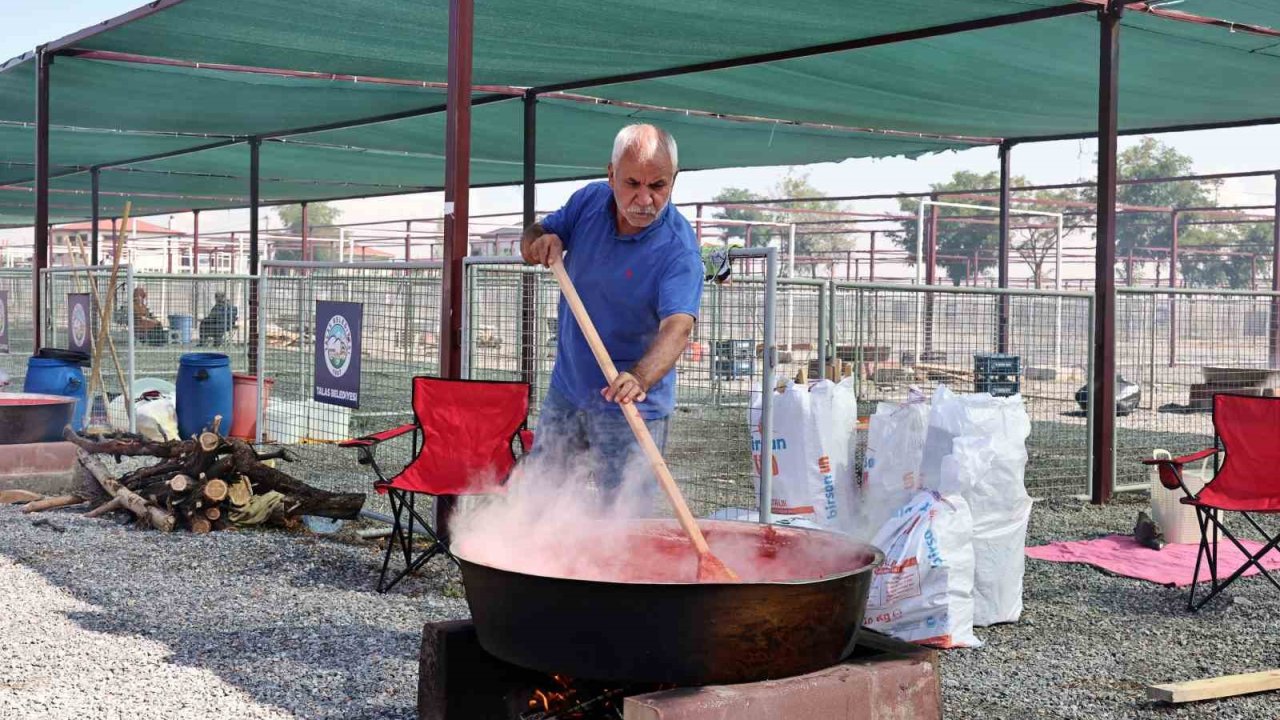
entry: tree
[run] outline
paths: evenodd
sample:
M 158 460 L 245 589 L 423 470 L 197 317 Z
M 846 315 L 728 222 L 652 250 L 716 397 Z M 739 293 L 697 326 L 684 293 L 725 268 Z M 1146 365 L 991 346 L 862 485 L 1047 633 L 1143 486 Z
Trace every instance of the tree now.
M 759 223 L 775 221 L 774 215 L 768 211 L 755 208 L 719 207 L 712 210 L 710 218 L 733 220 L 735 224 L 720 226 L 722 238 L 730 245 L 746 246 L 747 226 L 737 222 Z M 765 198 L 748 190 L 734 187 L 725 187 L 713 199 L 713 203 L 726 204 L 744 204 L 757 203 Z M 767 246 L 776 228 L 770 225 L 758 225 L 751 228 L 750 247 L 760 247 Z
M 988 221 L 998 220 L 998 214 L 992 211 L 961 208 L 945 208 L 947 218 L 972 218 L 974 221 L 938 222 L 936 244 L 939 259 L 937 266 L 941 267 L 954 284 L 958 285 L 966 279 L 967 273 L 978 275 L 996 264 L 995 257 L 999 244 L 999 225 Z M 921 201 L 914 199 L 900 199 L 899 208 L 914 219 L 902 221 L 902 232 L 891 233 L 890 237 L 896 245 L 907 251 L 908 263 L 914 266 L 917 240 L 917 216 Z M 969 171 L 957 171 L 949 181 L 930 185 L 933 191 L 961 191 L 983 189 L 999 186 L 999 174 L 995 172 L 980 174 Z M 968 200 L 964 200 L 971 204 L 990 204 Z M 931 211 L 941 211 L 939 207 L 933 206 Z M 926 224 L 930 218 L 926 210 Z
M 1116 258 L 1124 258 L 1131 254 L 1145 259 L 1161 257 L 1153 249 L 1170 247 L 1172 238 L 1172 219 L 1170 212 L 1118 212 L 1116 219 Z M 1117 189 L 1118 204 L 1156 208 L 1179 208 L 1211 205 L 1216 183 L 1203 181 L 1181 181 L 1161 183 L 1121 184 Z M 1119 178 L 1123 180 L 1179 176 L 1192 174 L 1193 160 L 1174 148 L 1147 136 L 1140 143 L 1121 152 L 1117 159 Z M 1128 273 L 1128 263 L 1121 263 L 1119 270 L 1123 281 L 1128 283 L 1134 280 Z M 1081 196 L 1096 204 L 1096 189 L 1089 186 Z
M 309 238 L 340 238 L 339 228 L 325 227 L 336 223 L 341 215 L 341 210 L 327 203 L 308 203 L 307 208 L 307 222 L 309 230 L 307 234 Z M 286 230 L 292 235 L 302 236 L 302 205 L 283 205 L 275 208 L 276 215 Z M 339 258 L 337 243 L 323 241 L 311 243 L 310 258 L 319 261 L 332 261 Z M 275 255 L 278 260 L 301 260 L 302 256 L 300 248 L 278 248 Z
M 1178 260 L 1181 284 L 1188 287 L 1250 289 L 1255 278 L 1264 287 L 1269 287 L 1272 232 L 1270 223 L 1251 223 L 1238 225 L 1204 226 L 1192 226 L 1181 228 L 1179 238 L 1181 251 Z
M 776 213 L 776 222 L 797 223 L 795 245 L 796 256 L 810 255 L 815 252 L 842 250 L 852 247 L 852 236 L 848 233 L 855 226 L 841 222 L 838 213 L 846 209 L 839 201 L 820 199 L 826 195 L 810 184 L 808 173 L 799 174 L 792 170 L 779 180 L 773 191 L 774 196 L 780 198 L 815 198 L 811 200 L 786 204 L 788 212 Z M 776 231 L 782 239 L 785 253 L 788 232 L 786 228 L 778 227 Z
M 1059 236 L 1057 218 L 1049 216 L 1025 215 L 1014 215 L 1010 220 L 1010 249 L 1031 269 L 1035 289 L 1042 289 L 1045 278 L 1045 265 L 1063 239 Z M 1079 200 L 1079 194 L 1070 190 L 1036 192 L 1033 197 L 1038 203 L 1021 203 L 1017 206 L 1022 209 L 1050 212 L 1062 212 L 1070 202 Z

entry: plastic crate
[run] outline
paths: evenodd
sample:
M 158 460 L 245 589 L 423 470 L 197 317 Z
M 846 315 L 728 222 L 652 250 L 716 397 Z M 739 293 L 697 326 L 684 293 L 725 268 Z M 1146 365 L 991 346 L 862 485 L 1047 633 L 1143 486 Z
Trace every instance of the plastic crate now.
M 755 355 L 754 342 L 750 340 L 716 340 L 713 344 L 713 354 L 716 359 L 735 359 L 750 358 Z
M 974 354 L 974 372 L 976 377 L 995 375 L 1019 375 L 1021 370 L 1019 355 L 995 353 L 988 354 Z
M 1008 397 L 1020 393 L 1020 382 L 1017 380 L 1002 380 L 980 379 L 974 382 L 974 391 L 978 393 L 988 393 L 995 397 Z
M 717 358 L 712 366 L 715 377 L 723 379 L 736 379 L 753 376 L 754 371 L 754 358 L 730 359 Z

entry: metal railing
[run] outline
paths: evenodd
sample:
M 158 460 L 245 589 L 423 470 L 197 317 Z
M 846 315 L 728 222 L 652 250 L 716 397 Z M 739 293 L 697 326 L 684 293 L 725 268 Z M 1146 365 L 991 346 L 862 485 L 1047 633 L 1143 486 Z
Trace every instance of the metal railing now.
M 7 321 L 8 351 L 0 351 L 0 367 L 10 378 L 9 390 L 21 390 L 25 378 L 27 358 L 34 353 L 34 311 L 32 299 L 32 271 L 28 269 L 0 269 L 0 290 L 7 294 Z
M 833 283 L 831 287 L 831 352 L 855 383 L 861 415 L 871 415 L 880 401 L 903 401 L 911 385 L 928 392 L 941 383 L 959 392 L 992 391 L 996 394 L 1021 393 L 1032 421 L 1026 482 L 1030 492 L 1043 494 L 1088 493 L 1091 462 L 1090 413 L 1076 401 L 1076 392 L 1087 383 L 1092 365 L 1092 294 L 1085 293 L 859 283 Z M 996 354 L 1001 348 L 999 312 L 1003 303 L 1008 309 L 1007 353 L 1018 356 L 1021 371 L 1015 376 L 987 374 L 977 369 L 974 355 Z

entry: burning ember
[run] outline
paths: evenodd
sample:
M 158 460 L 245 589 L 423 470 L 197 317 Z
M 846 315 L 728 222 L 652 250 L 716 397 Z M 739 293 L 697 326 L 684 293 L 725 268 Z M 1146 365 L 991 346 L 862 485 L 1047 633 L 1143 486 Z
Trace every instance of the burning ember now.
M 616 720 L 623 717 L 623 700 L 628 696 L 668 689 L 676 686 L 670 685 L 645 684 L 609 687 L 603 684 L 584 681 L 577 681 L 562 675 L 551 675 L 552 686 L 534 690 L 528 702 L 528 711 L 520 715 L 520 720 Z

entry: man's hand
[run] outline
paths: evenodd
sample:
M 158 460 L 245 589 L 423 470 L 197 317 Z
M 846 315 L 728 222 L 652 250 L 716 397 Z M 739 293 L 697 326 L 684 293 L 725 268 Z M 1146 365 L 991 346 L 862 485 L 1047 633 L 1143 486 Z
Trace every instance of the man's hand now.
M 620 372 L 611 384 L 602 389 L 601 393 L 606 400 L 623 404 L 643 401 L 646 396 L 645 388 L 640 379 L 628 372 Z
M 526 263 L 550 267 L 553 263 L 561 261 L 564 251 L 563 244 L 560 238 L 555 233 L 543 233 L 535 239 L 526 243 L 522 243 L 522 257 Z

